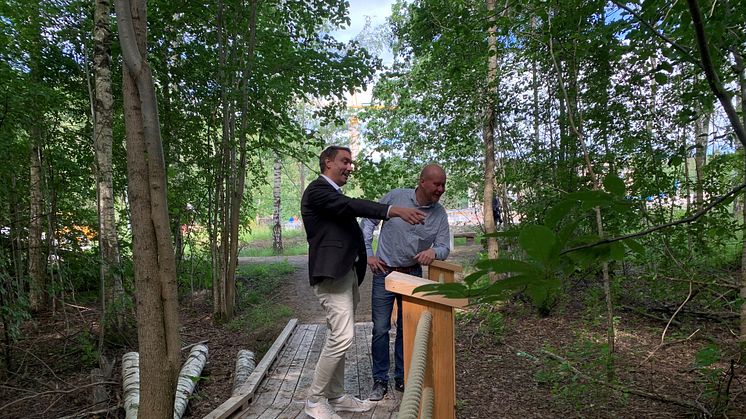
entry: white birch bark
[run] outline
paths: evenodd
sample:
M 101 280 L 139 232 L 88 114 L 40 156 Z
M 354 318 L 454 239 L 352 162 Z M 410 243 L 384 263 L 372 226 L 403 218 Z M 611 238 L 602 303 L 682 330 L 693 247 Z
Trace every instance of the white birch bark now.
M 238 391 L 245 382 L 256 367 L 255 355 L 254 352 L 247 350 L 240 350 L 237 355 L 232 395 L 237 395 Z
M 123 394 L 125 414 L 126 419 L 137 419 L 138 415 L 140 392 L 139 352 L 130 352 L 124 354 L 122 358 L 122 368 Z
M 282 161 L 279 155 L 276 155 L 274 162 L 273 185 L 273 218 L 272 216 L 273 224 L 272 230 L 273 244 L 273 253 L 277 255 L 281 254 L 283 250 L 282 237 L 282 229 L 280 216 L 281 214 L 281 177 Z
M 200 344 L 193 347 L 179 374 L 174 405 L 174 419 L 180 419 L 184 414 L 188 403 L 189 397 L 194 391 L 198 382 L 196 378 L 200 377 L 202 371 L 205 365 L 208 355 L 208 346 Z

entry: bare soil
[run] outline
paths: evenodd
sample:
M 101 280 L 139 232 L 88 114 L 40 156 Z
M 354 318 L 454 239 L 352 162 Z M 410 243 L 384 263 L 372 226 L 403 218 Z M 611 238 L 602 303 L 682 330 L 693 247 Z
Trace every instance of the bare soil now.
M 602 359 L 597 350 L 604 338 L 603 320 L 594 317 L 581 304 L 569 302 L 543 319 L 523 302 L 507 302 L 494 310 L 501 318 L 501 332 L 495 333 L 484 313 L 473 317 L 474 308 L 460 314 L 457 323 L 457 418 L 628 418 L 705 417 L 703 411 L 681 404 L 713 406 L 708 390 L 727 388 L 732 399 L 724 418 L 746 418 L 746 369 L 742 364 L 729 365 L 735 347 L 721 348 L 722 360 L 708 369 L 695 368 L 695 354 L 712 341 L 736 343 L 727 324 L 694 318 L 682 319 L 683 324 L 669 329 L 669 336 L 682 336 L 662 347 L 646 360 L 659 344 L 664 322 L 621 311 L 617 334 L 616 384 L 648 393 L 646 397 L 612 391 L 577 376 L 570 367 L 552 360 L 548 354 L 559 355 L 584 374 L 600 379 L 605 377 Z M 79 305 L 66 305 L 55 313 L 40 313 L 22 326 L 22 338 L 14 347 L 15 372 L 0 368 L 0 418 L 51 418 L 97 411 L 102 413 L 86 417 L 124 417 L 121 408 L 121 366 L 118 361 L 108 387 L 110 398 L 107 403 L 95 406 L 91 403 L 90 370 L 97 365 L 89 356 L 92 335 L 94 349 L 98 314 L 96 308 Z M 230 394 L 236 352 L 244 347 L 256 351 L 258 361 L 285 325 L 284 320 L 261 330 L 234 330 L 213 324 L 210 301 L 204 292 L 184 299 L 181 304 L 181 333 L 184 346 L 206 340 L 211 354 L 197 393 L 190 401 L 187 417 L 201 417 L 224 401 Z M 283 283 L 274 300 L 290 307 L 301 323 L 324 323 L 324 315 L 308 283 L 305 255 L 286 258 L 296 269 Z M 370 278 L 366 278 L 361 289 L 361 302 L 356 315 L 356 321 L 370 321 Z M 458 246 L 449 260 L 466 264 L 480 250 L 479 246 Z M 105 355 L 119 361 L 129 345 L 124 343 Z M 272 258 L 245 258 L 242 263 L 266 261 Z

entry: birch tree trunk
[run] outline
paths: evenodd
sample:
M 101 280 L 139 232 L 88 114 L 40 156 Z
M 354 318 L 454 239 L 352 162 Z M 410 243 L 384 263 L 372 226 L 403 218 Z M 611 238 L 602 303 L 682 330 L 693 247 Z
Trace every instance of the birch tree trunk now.
M 138 412 L 140 401 L 140 383 L 139 356 L 139 352 L 127 352 L 122 357 L 122 364 L 123 398 L 124 400 L 123 405 L 126 419 L 136 419 L 138 416 Z
M 165 167 L 154 84 L 146 53 L 147 25 L 145 0 L 116 0 L 116 10 L 120 42 L 123 55 L 123 90 L 128 172 L 128 191 L 133 239 L 133 252 L 137 307 L 138 339 L 140 358 L 141 392 L 138 418 L 168 418 L 173 416 L 173 404 L 180 358 L 180 340 L 178 330 L 178 305 L 174 255 L 169 224 Z
M 96 162 L 96 176 L 99 218 L 99 244 L 101 261 L 100 268 L 103 325 L 102 336 L 110 325 L 118 330 L 122 328 L 124 321 L 122 299 L 124 295 L 121 273 L 120 257 L 116 226 L 112 172 L 113 116 L 112 109 L 113 105 L 111 71 L 111 40 L 110 17 L 111 5 L 109 0 L 95 0 L 94 21 L 94 41 L 93 62 L 95 78 L 94 115 L 94 142 Z
M 484 144 L 484 179 L 483 202 L 483 215 L 485 231 L 488 234 L 497 232 L 492 211 L 492 202 L 495 195 L 495 142 L 494 138 L 496 114 L 495 106 L 497 83 L 497 53 L 495 0 L 486 0 L 486 5 L 491 24 L 488 35 L 488 46 L 489 50 L 488 59 L 487 87 L 483 115 L 482 137 Z M 499 251 L 497 241 L 494 236 L 487 239 L 487 250 L 489 259 L 497 259 Z
M 277 255 L 281 254 L 283 250 L 282 237 L 281 214 L 281 177 L 282 161 L 279 155 L 276 155 L 274 162 L 273 185 L 273 225 L 272 229 L 273 245 L 273 253 Z

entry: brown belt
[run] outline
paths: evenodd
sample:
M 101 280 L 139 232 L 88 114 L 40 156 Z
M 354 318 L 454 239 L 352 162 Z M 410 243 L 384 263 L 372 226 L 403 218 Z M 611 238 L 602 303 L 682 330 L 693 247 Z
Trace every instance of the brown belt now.
M 393 267 L 385 266 L 384 264 L 386 271 L 390 272 L 394 271 L 403 273 L 408 274 L 412 272 L 416 269 L 420 268 L 419 264 L 409 266 L 405 267 Z

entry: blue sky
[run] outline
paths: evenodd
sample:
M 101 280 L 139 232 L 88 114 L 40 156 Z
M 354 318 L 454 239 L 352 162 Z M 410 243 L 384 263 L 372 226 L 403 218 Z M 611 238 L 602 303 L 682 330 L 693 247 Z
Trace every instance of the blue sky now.
M 349 0 L 350 6 L 349 8 L 350 26 L 344 29 L 333 31 L 331 34 L 339 41 L 345 42 L 358 35 L 365 25 L 366 16 L 370 16 L 373 27 L 386 23 L 386 19 L 391 13 L 391 7 L 395 0 Z M 369 90 L 364 92 L 358 92 L 354 97 L 348 96 L 347 100 L 349 105 L 357 105 L 370 102 L 371 90 L 369 85 Z M 387 53 L 383 58 L 385 64 L 390 63 L 393 58 Z
M 350 5 L 349 12 L 351 23 L 350 27 L 343 30 L 339 30 L 332 32 L 336 39 L 345 42 L 352 38 L 360 32 L 365 24 L 365 17 L 370 16 L 374 27 L 385 22 L 386 18 L 391 14 L 391 6 L 394 0 L 349 0 Z

